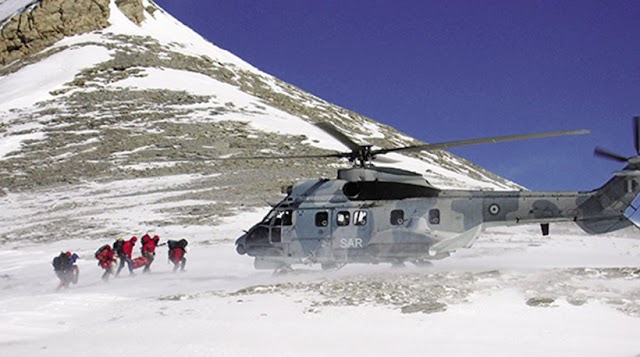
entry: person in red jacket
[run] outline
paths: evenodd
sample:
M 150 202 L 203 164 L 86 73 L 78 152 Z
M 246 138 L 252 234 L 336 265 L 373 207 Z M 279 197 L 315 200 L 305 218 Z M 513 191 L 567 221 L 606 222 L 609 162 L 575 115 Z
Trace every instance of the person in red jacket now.
M 132 254 L 134 245 L 137 241 L 137 237 L 133 236 L 132 238 L 128 240 L 123 242 L 122 247 L 122 253 L 120 257 L 120 263 L 116 273 L 116 277 L 118 276 L 126 263 L 129 269 L 130 275 L 134 275 L 133 269 Z
M 141 244 L 142 242 L 141 253 L 147 259 L 147 263 L 144 268 L 143 273 L 150 272 L 150 267 L 155 257 L 155 250 L 158 245 L 160 237 L 155 234 L 153 238 L 146 234 L 142 237 Z
M 100 248 L 95 254 L 96 259 L 98 259 L 98 265 L 106 271 L 102 274 L 102 279 L 108 282 L 109 276 L 113 274 L 113 267 L 116 260 L 114 256 L 114 250 L 107 244 Z
M 167 241 L 168 249 L 169 247 L 168 256 L 169 259 L 174 265 L 173 271 L 176 272 L 179 266 L 181 269 L 181 271 L 185 271 L 186 259 L 184 256 L 186 253 L 186 247 L 188 243 L 186 239 L 182 239 L 179 241 L 175 241 L 171 240 Z
M 151 238 L 151 237 L 148 232 L 144 234 L 141 238 L 141 243 L 144 247 L 145 243 L 147 243 Z

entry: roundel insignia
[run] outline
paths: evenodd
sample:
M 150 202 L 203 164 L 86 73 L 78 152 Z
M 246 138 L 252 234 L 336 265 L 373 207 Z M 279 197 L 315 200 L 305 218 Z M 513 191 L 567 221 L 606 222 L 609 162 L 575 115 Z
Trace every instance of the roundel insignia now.
M 500 211 L 500 206 L 494 203 L 495 204 L 491 204 L 488 209 L 490 214 L 495 215 L 497 215 Z

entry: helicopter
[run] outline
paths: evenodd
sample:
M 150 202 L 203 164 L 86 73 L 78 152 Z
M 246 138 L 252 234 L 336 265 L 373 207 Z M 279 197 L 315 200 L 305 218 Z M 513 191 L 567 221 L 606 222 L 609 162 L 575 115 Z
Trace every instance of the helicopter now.
M 633 123 L 636 154 L 628 158 L 597 147 L 594 152 L 597 156 L 627 164 L 600 188 L 587 192 L 544 192 L 526 191 L 444 190 L 433 186 L 420 174 L 402 169 L 375 166 L 371 163 L 380 155 L 402 151 L 431 151 L 460 146 L 567 135 L 587 134 L 587 130 L 564 131 L 494 137 L 380 149 L 358 144 L 328 122 L 314 124 L 344 145 L 351 151 L 322 155 L 247 157 L 253 159 L 334 157 L 347 159 L 354 164 L 351 168 L 339 169 L 335 179 L 326 178 L 303 180 L 283 189 L 286 197 L 272 207 L 268 214 L 236 240 L 235 249 L 238 254 L 253 257 L 255 269 L 272 269 L 276 272 L 291 270 L 293 264 L 319 264 L 323 270 L 340 268 L 349 263 L 378 263 L 430 265 L 431 261 L 446 258 L 458 249 L 471 247 L 486 227 L 526 224 L 540 224 L 542 236 L 549 236 L 550 224 L 558 222 L 574 222 L 588 234 L 603 234 L 634 225 L 624 213 L 640 192 L 640 117 L 635 117 Z

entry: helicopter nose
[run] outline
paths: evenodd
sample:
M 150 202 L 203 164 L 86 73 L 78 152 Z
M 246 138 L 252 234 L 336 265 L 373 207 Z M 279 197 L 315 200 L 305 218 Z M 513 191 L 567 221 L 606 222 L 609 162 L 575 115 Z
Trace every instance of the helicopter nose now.
M 236 240 L 235 245 L 236 243 L 236 251 L 239 255 L 243 255 L 246 254 L 246 245 L 245 247 L 246 239 L 246 234 L 244 234 Z

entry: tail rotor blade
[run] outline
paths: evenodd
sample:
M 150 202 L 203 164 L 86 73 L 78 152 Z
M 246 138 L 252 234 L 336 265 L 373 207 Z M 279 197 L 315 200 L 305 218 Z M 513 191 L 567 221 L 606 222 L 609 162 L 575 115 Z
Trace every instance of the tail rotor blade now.
M 603 149 L 597 146 L 594 152 L 594 155 L 600 157 L 621 162 L 627 162 L 628 158 L 613 153 Z
M 634 141 L 636 152 L 639 156 L 640 154 L 640 116 L 636 116 L 635 118 L 634 116 Z

